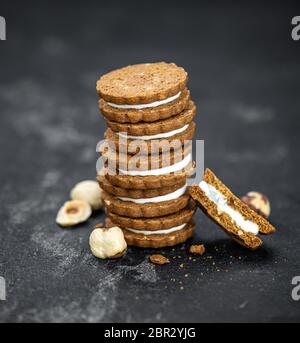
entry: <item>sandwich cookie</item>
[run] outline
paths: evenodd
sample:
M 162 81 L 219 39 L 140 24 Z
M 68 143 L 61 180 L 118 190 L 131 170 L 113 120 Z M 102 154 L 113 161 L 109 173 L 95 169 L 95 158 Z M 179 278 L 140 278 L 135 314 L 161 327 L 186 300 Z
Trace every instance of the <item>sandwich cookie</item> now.
M 168 215 L 179 211 L 187 206 L 190 200 L 190 196 L 184 187 L 174 192 L 167 195 L 151 198 L 143 198 L 139 199 L 129 198 L 115 197 L 104 191 L 102 196 L 106 207 L 109 212 L 116 214 L 120 216 L 124 216 L 134 218 L 149 218 Z
M 276 231 L 274 227 L 263 217 L 258 214 L 244 203 L 229 190 L 214 174 L 210 169 L 206 169 L 203 180 L 201 181 L 199 185 L 194 185 L 190 187 L 190 194 L 202 210 L 213 220 L 234 240 L 240 244 L 252 250 L 254 250 L 261 246 L 263 242 L 257 235 L 259 233 L 266 234 L 270 234 Z
M 110 106 L 114 108 L 120 108 L 128 110 L 133 109 L 142 109 L 152 107 L 157 107 L 162 104 L 168 103 L 179 98 L 186 85 L 188 77 L 184 69 L 173 63 L 158 62 L 160 63 L 151 63 L 132 65 L 116 70 L 110 72 L 102 76 L 97 82 L 96 89 L 100 97 Z
M 194 229 L 194 224 L 192 221 L 177 227 L 170 228 L 169 230 L 155 231 L 138 231 L 130 229 L 123 228 L 124 237 L 128 245 L 138 246 L 144 248 L 160 248 L 164 247 L 173 246 L 184 242 L 191 237 L 192 237 Z M 115 226 L 115 225 L 110 218 L 106 218 L 106 223 L 107 227 L 111 227 Z
M 101 189 L 110 194 L 114 196 L 120 197 L 124 197 L 136 199 L 146 198 L 150 198 L 163 196 L 174 192 L 181 188 L 186 186 L 186 180 L 183 179 L 179 182 L 169 186 L 159 188 L 147 189 L 123 188 L 122 188 L 110 183 L 105 176 L 99 174 L 98 178 L 97 178 Z
M 123 228 L 129 228 L 134 230 L 151 231 L 170 229 L 189 222 L 194 214 L 196 208 L 194 203 L 191 199 L 189 203 L 185 208 L 181 210 L 169 215 L 149 218 L 134 218 L 122 216 L 116 214 L 108 211 L 107 216 L 117 225 Z
M 189 90 L 185 88 L 181 93 L 170 98 L 165 99 L 164 101 L 156 102 L 152 103 L 152 108 L 151 103 L 146 106 L 142 106 L 142 108 L 139 106 L 134 106 L 129 109 L 126 105 L 124 109 L 122 106 L 114 106 L 108 103 L 102 99 L 99 100 L 99 108 L 102 113 L 107 120 L 116 123 L 130 123 L 132 124 L 140 122 L 152 123 L 153 122 L 163 120 L 175 116 L 180 113 L 188 106 L 190 98 L 190 94 Z M 168 101 L 171 99 L 173 101 Z
M 113 121 L 108 120 L 107 124 L 110 129 L 115 132 L 120 136 L 124 135 L 126 133 L 128 139 L 132 139 L 147 140 L 158 138 L 164 138 L 172 136 L 177 132 L 181 131 L 183 132 L 192 121 L 196 113 L 196 107 L 193 101 L 189 101 L 188 106 L 181 112 L 173 117 L 163 120 L 159 120 L 151 123 L 145 122 L 140 122 L 135 124 L 129 123 L 120 123 Z
M 121 187 L 125 189 L 133 189 L 140 190 L 160 188 L 169 187 L 173 185 L 181 182 L 185 182 L 188 177 L 192 175 L 196 164 L 192 161 L 188 161 L 186 165 L 177 171 L 173 172 L 169 170 L 165 170 L 165 174 L 155 175 L 151 175 L 150 172 L 146 175 L 129 175 L 117 173 L 118 174 L 111 173 L 106 167 L 102 170 L 105 177 L 110 183 L 118 187 Z M 97 177 L 99 181 L 99 174 Z
M 168 168 L 168 167 L 177 169 L 177 167 L 171 167 L 177 164 L 183 163 L 184 164 L 191 160 L 192 144 L 188 144 L 175 151 L 171 151 L 169 150 L 163 153 L 150 155 L 137 154 L 135 155 L 124 154 L 120 152 L 105 148 L 101 153 L 102 157 L 106 160 L 106 163 L 109 169 L 113 168 L 114 169 L 116 168 L 126 173 L 138 171 L 148 171 L 151 173 L 152 170 L 159 169 Z
M 144 149 L 146 154 L 154 154 L 160 152 L 167 147 L 170 147 L 175 150 L 179 149 L 186 141 L 191 141 L 194 135 L 196 125 L 193 121 L 180 128 L 171 131 L 153 135 L 139 136 L 133 136 L 121 133 L 117 133 L 108 128 L 105 132 L 104 136 L 106 140 L 113 143 L 113 145 L 117 151 L 128 151 L 128 153 L 133 154 L 137 153 L 139 150 Z

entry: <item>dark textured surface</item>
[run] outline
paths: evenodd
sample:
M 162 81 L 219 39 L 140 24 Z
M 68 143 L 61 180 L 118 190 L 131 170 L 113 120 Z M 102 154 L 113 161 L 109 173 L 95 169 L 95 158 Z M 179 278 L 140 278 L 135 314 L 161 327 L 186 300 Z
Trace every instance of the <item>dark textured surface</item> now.
M 66 2 L 49 5 L 33 2 L 1 1 L 0 11 L 7 21 L 7 41 L 0 41 L 0 99 L 1 187 L 0 274 L 7 280 L 7 300 L 0 303 L 0 321 L 92 322 L 229 321 L 300 321 L 300 303 L 291 299 L 292 277 L 300 274 L 299 180 L 300 43 L 291 40 L 291 18 L 299 13 L 291 2 L 242 6 L 233 3 L 214 5 L 183 2 L 179 5 L 152 2 L 147 5 L 136 3 L 108 4 L 111 2 Z M 270 196 L 272 208 L 271 221 L 279 230 L 273 237 L 264 237 L 264 247 L 256 252 L 249 252 L 233 243 L 210 221 L 198 211 L 196 216 L 197 230 L 194 241 L 206 243 L 207 254 L 190 261 L 186 252 L 188 244 L 171 249 L 161 250 L 172 262 L 164 267 L 149 264 L 148 257 L 153 251 L 130 248 L 123 259 L 116 261 L 99 261 L 92 256 L 88 247 L 88 237 L 94 224 L 105 220 L 102 212 L 77 229 L 62 230 L 55 225 L 56 211 L 68 197 L 68 192 L 75 183 L 95 176 L 96 144 L 103 134 L 106 125 L 98 113 L 95 81 L 102 74 L 111 69 L 133 63 L 161 60 L 174 61 L 189 71 L 192 96 L 198 106 L 198 138 L 205 139 L 205 163 L 240 196 L 250 190 L 258 190 Z

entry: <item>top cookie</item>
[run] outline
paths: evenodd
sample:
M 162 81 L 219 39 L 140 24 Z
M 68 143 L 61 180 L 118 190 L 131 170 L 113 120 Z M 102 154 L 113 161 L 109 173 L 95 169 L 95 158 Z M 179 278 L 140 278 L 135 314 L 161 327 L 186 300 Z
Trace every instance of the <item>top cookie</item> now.
M 185 88 L 188 77 L 186 71 L 182 68 L 173 63 L 160 62 L 158 63 L 151 63 L 132 65 L 116 70 L 110 72 L 102 76 L 97 82 L 96 88 L 99 95 L 106 101 L 115 104 L 125 105 L 146 104 L 167 99 L 168 98 L 175 96 Z

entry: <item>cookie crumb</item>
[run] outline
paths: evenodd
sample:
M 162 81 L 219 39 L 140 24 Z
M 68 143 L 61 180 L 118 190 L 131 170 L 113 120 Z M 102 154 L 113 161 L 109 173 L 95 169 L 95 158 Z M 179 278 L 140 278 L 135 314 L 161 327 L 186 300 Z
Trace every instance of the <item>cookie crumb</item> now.
M 169 259 L 162 255 L 158 254 L 154 254 L 149 257 L 150 261 L 155 264 L 162 265 L 170 263 Z
M 202 255 L 205 253 L 205 246 L 203 245 L 191 245 L 189 249 L 189 252 L 193 254 L 197 254 Z

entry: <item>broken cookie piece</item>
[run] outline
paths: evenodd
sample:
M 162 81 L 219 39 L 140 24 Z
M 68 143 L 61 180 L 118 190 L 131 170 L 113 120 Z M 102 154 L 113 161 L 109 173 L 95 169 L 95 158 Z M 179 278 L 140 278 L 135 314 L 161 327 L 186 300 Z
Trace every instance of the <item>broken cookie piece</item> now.
M 189 249 L 189 252 L 193 254 L 199 255 L 203 255 L 205 252 L 205 247 L 202 243 L 202 245 L 191 245 Z
M 154 254 L 149 257 L 150 261 L 155 264 L 162 265 L 170 263 L 169 259 L 164 256 L 160 254 Z
M 190 193 L 192 197 L 203 211 L 213 220 L 234 240 L 240 244 L 252 250 L 254 250 L 261 246 L 263 242 L 257 235 L 258 233 L 269 234 L 276 231 L 274 227 L 263 217 L 258 214 L 249 207 L 231 192 L 215 175 L 210 169 L 206 169 L 202 180 L 199 185 L 194 185 L 190 187 Z

